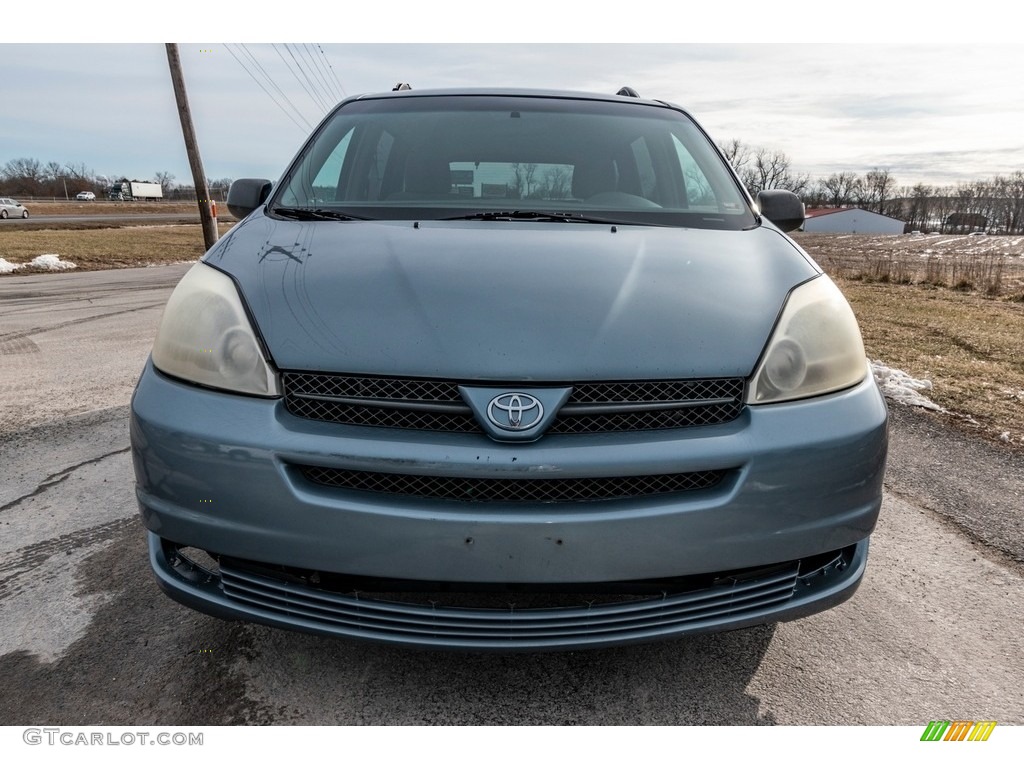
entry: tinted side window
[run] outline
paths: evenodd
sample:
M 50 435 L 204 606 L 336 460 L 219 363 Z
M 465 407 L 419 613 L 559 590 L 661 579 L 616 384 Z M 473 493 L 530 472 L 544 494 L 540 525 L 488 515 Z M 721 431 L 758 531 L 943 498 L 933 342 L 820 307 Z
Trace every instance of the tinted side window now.
M 691 209 L 704 209 L 710 211 L 717 211 L 719 207 L 711 185 L 706 176 L 692 155 L 677 137 L 673 135 L 673 144 L 677 154 L 684 181 L 688 203 Z
M 343 164 L 352 138 L 353 130 L 349 130 L 342 139 L 335 147 L 321 167 L 312 183 L 314 195 L 318 201 L 335 201 Z

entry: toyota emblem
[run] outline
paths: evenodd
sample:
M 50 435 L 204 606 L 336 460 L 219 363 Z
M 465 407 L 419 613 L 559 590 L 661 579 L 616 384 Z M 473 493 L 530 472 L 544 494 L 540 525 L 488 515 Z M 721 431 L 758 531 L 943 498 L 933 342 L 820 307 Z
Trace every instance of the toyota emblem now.
M 491 423 L 498 428 L 509 431 L 525 431 L 539 424 L 543 418 L 544 412 L 543 406 L 540 400 L 533 396 L 525 393 L 512 392 L 502 394 L 491 399 L 487 407 L 487 416 Z

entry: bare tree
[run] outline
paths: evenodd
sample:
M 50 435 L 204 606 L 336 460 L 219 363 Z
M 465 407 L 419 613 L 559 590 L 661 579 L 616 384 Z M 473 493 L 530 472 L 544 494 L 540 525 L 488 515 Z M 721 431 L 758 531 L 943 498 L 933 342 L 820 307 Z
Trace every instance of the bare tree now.
M 904 214 L 908 223 L 912 229 L 921 230 L 928 230 L 932 229 L 933 190 L 931 186 L 919 183 L 912 188 L 908 190 L 904 196 L 907 201 L 907 206 Z
M 42 194 L 47 196 L 68 198 L 68 194 L 64 166 L 60 163 L 53 161 L 49 161 L 43 165 L 40 191 L 36 194 Z
M 1006 233 L 1020 233 L 1024 228 L 1024 171 L 1017 170 L 1003 181 L 1003 194 L 1007 203 L 1004 216 Z
M 512 165 L 513 177 L 513 184 L 520 198 L 526 198 L 530 196 L 537 168 L 537 165 L 533 163 L 516 163 Z
M 932 200 L 932 215 L 937 224 L 939 231 L 945 232 L 945 223 L 950 213 L 955 210 L 954 195 L 954 188 L 948 187 L 935 188 Z
M 555 166 L 550 168 L 544 173 L 542 185 L 538 189 L 541 198 L 559 200 L 569 197 L 570 193 L 570 174 L 568 169 L 564 166 Z
M 729 163 L 742 179 L 743 174 L 742 171 L 748 166 L 751 154 L 751 148 L 738 139 L 733 138 L 724 144 L 717 145 Z
M 832 173 L 829 177 L 818 181 L 823 201 L 833 207 L 839 207 L 850 204 L 857 198 L 861 184 L 859 177 L 851 172 Z
M 226 196 L 233 179 L 228 177 L 223 177 L 216 179 L 208 179 L 208 187 L 213 200 L 226 200 Z
M 161 171 L 154 174 L 155 181 L 160 184 L 163 196 L 167 197 L 172 186 L 172 183 L 176 176 L 167 171 Z
M 809 191 L 810 179 L 808 175 L 795 171 L 788 156 L 782 152 L 764 147 L 753 147 L 735 138 L 717 146 L 736 172 L 744 186 L 754 195 L 763 190 L 770 189 L 785 189 L 800 195 Z
M 65 172 L 64 167 L 60 162 L 50 161 L 43 166 L 43 174 L 45 179 L 50 181 L 62 179 Z
M 865 175 L 864 181 L 865 201 L 870 207 L 874 207 L 879 214 L 887 215 L 887 204 L 891 196 L 896 183 L 888 169 L 874 168 Z
M 46 178 L 42 163 L 36 158 L 19 158 L 7 162 L 2 169 L 3 176 L 7 183 L 7 188 L 11 190 L 9 194 L 28 196 L 33 196 L 42 194 Z
M 810 181 L 808 174 L 797 173 L 793 170 L 789 157 L 783 152 L 762 147 L 758 147 L 754 151 L 748 187 L 753 195 L 763 190 L 776 189 L 785 189 L 800 195 L 808 188 Z
M 64 171 L 68 178 L 73 179 L 79 182 L 84 182 L 90 184 L 96 184 L 96 174 L 94 170 L 86 166 L 85 163 L 64 163 Z

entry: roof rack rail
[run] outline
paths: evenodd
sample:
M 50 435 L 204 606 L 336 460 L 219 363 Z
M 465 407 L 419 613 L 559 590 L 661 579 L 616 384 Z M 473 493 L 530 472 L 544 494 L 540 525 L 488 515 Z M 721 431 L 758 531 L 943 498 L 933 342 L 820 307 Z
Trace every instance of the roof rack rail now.
M 405 82 L 398 82 L 392 89 L 392 91 L 400 91 L 411 90 L 411 86 Z
M 637 98 L 639 98 L 639 93 L 633 88 L 628 86 L 624 86 L 617 91 L 616 95 Z

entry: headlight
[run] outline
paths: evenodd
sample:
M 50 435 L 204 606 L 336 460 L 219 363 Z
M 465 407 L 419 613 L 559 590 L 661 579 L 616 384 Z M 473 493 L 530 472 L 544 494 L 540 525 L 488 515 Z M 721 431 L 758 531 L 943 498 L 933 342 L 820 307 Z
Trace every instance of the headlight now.
M 852 310 L 842 293 L 827 276 L 823 275 L 798 287 L 791 293 L 748 391 L 747 402 L 754 405 L 811 397 L 850 387 L 861 381 L 866 375 L 866 358 L 858 325 Z
M 233 282 L 224 274 L 200 262 L 182 278 L 170 297 L 159 327 L 152 354 L 153 363 L 160 370 L 170 375 L 210 387 L 248 394 L 274 396 L 280 394 L 276 375 L 264 358 Z

